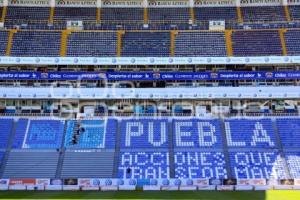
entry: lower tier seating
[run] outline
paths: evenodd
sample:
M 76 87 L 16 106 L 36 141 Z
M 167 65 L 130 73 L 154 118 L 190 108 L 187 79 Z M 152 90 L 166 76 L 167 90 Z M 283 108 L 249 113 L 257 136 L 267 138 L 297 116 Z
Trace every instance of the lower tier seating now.
M 63 163 L 62 168 L 61 177 L 66 178 L 75 178 L 73 177 L 85 178 L 89 177 L 90 178 L 109 178 L 113 177 L 113 170 L 114 152 L 66 152 L 65 154 Z
M 54 151 L 52 152 L 44 152 L 40 151 L 36 152 L 30 152 L 14 151 L 10 152 L 5 168 L 4 172 L 3 177 L 8 178 L 46 178 L 44 177 L 50 178 L 54 178 L 56 173 L 57 165 L 58 163 L 59 153 Z
M 3 140 L 4 145 L 0 151 L 0 159 L 3 165 L 4 172 L 2 178 L 51 178 L 55 176 L 66 178 L 110 178 L 143 179 L 160 179 L 171 178 L 192 179 L 196 178 L 219 179 L 233 178 L 242 179 L 254 179 L 258 178 L 269 179 L 300 178 L 300 167 L 299 117 L 257 118 L 228 118 L 224 119 L 212 118 L 150 118 L 109 118 L 77 120 L 39 119 L 14 118 L 8 119 L 4 118 L 0 119 L 1 130 L 7 129 L 7 124 L 11 124 L 9 130 L 0 132 L 2 138 L 15 138 L 9 145 Z M 75 130 L 80 130 L 79 138 L 77 138 L 77 144 L 70 144 L 74 139 Z M 65 142 L 63 146 L 63 137 Z

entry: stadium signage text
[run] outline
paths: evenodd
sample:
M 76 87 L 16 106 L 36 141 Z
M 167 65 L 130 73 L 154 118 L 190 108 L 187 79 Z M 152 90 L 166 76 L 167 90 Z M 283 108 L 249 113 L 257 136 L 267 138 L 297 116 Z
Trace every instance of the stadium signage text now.
M 143 1 L 131 0 L 119 1 L 121 0 L 106 0 L 102 1 L 102 7 L 143 7 Z
M 163 0 L 165 1 L 157 0 L 150 0 L 148 3 L 149 7 L 189 7 L 189 1 L 179 0 L 169 1 L 167 0 L 168 1 Z
M 295 79 L 300 79 L 300 71 L 287 71 L 271 72 L 263 71 L 251 72 L 242 71 L 238 72 L 175 72 L 51 72 L 47 73 L 37 72 L 0 72 L 0 80 L 107 80 L 132 81 L 145 80 L 149 81 L 162 80 L 263 80 L 286 79 L 290 80 Z
M 257 6 L 255 5 L 260 6 L 272 6 L 281 5 L 282 1 L 280 0 L 241 0 L 240 2 L 241 6 Z
M 8 3 L 8 5 L 21 6 L 32 6 L 36 7 L 43 6 L 47 6 L 49 5 L 49 1 L 47 0 L 10 0 Z
M 95 0 L 58 0 L 60 1 L 56 1 L 56 6 L 59 7 L 96 7 L 97 3 L 97 1 Z
M 236 2 L 233 0 L 215 0 L 217 1 L 213 0 L 211 1 L 209 0 L 195 0 L 194 5 L 196 7 L 218 7 L 218 6 L 222 7 L 231 6 L 235 6 Z

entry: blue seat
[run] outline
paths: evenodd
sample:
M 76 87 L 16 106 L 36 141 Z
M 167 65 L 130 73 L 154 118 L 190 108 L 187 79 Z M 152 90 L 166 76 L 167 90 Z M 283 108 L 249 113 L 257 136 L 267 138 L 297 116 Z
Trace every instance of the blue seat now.
M 12 133 L 13 124 L 13 122 L 14 124 L 13 119 L 0 119 L 0 149 L 5 149 L 7 147 L 8 141 L 9 138 Z
M 60 120 L 31 120 L 27 134 L 24 139 L 24 144 L 23 148 L 44 149 L 53 149 L 60 148 L 62 143 L 62 139 L 64 130 L 64 122 L 66 121 Z

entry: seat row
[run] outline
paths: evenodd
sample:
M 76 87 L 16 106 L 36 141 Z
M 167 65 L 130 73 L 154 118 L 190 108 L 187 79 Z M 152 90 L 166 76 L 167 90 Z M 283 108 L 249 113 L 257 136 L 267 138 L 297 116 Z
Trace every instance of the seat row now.
M 105 32 L 88 31 L 78 32 L 71 32 L 67 38 L 66 56 L 75 57 L 112 57 L 117 56 L 119 41 L 121 48 L 120 52 L 122 57 L 164 57 L 173 56 L 182 57 L 227 56 L 230 48 L 227 44 L 227 40 L 231 40 L 233 56 L 278 56 L 283 55 L 283 46 L 279 31 L 275 30 L 253 31 L 233 31 L 230 38 L 226 38 L 224 32 L 220 31 L 202 31 L 198 32 L 190 31 L 181 31 L 172 33 L 168 31 L 164 32 L 128 32 L 122 33 L 120 41 L 118 38 L 118 33 L 113 31 Z M 0 55 L 21 56 L 25 57 L 36 56 L 55 57 L 61 55 L 61 49 L 62 33 L 59 31 L 18 31 L 13 34 L 12 45 L 9 52 L 7 54 L 7 43 L 9 36 L 9 31 L 0 31 Z M 285 42 L 287 55 L 300 55 L 300 30 L 288 30 L 283 35 Z M 174 55 L 171 55 L 171 46 L 174 48 Z M 174 45 L 171 45 L 172 42 L 172 34 L 174 34 Z

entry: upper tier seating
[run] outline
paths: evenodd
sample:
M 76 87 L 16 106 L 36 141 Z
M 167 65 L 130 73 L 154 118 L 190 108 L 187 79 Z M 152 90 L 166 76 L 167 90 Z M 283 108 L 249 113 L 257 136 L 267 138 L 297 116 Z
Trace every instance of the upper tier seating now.
M 299 148 L 300 150 L 300 118 L 280 118 L 276 120 L 277 127 L 281 142 L 283 146 L 283 148 L 288 149 Z
M 7 148 L 7 144 L 9 139 L 10 134 L 11 135 L 13 127 L 13 119 L 0 119 L 0 149 L 4 149 Z
M 237 20 L 236 7 L 203 7 L 201 8 L 194 8 L 196 21 L 197 20 L 203 21 L 218 20 L 227 20 L 232 21 Z
M 223 32 L 180 32 L 176 35 L 175 44 L 175 56 L 226 56 L 226 46 L 225 37 Z
M 157 23 L 162 23 L 162 22 L 170 24 L 184 23 L 188 23 L 190 18 L 189 9 L 190 8 L 148 8 L 149 22 L 152 23 L 159 22 Z
M 149 119 L 136 119 L 122 120 L 120 125 L 121 135 L 121 148 L 129 148 L 133 149 L 138 148 L 144 148 L 146 149 L 151 148 L 168 148 L 168 123 L 167 119 Z
M 169 160 L 169 153 L 167 152 L 153 151 L 154 149 L 151 151 L 139 151 L 121 152 L 120 155 L 118 171 L 118 178 L 137 179 L 157 179 L 168 178 L 170 177 Z
M 284 10 L 282 6 L 262 6 L 258 7 L 241 7 L 241 10 L 243 18 L 245 22 L 252 21 L 284 21 L 286 20 Z
M 229 147 L 246 148 L 250 149 L 251 148 L 274 148 L 277 146 L 277 142 L 272 124 L 271 119 L 225 119 L 225 129 L 227 138 L 227 142 Z
M 116 32 L 72 32 L 68 37 L 68 41 L 67 56 L 92 56 L 105 57 L 114 56 L 116 55 L 117 43 L 117 36 Z
M 51 31 L 52 32 L 44 31 L 18 31 L 18 32 L 14 34 L 14 35 L 11 52 L 11 56 L 22 56 L 26 57 L 35 56 L 43 56 L 50 57 L 59 56 L 60 52 L 61 32 Z
M 278 31 L 234 31 L 232 34 L 232 42 L 233 52 L 234 56 L 265 56 L 269 55 L 280 56 L 282 55 L 282 50 L 280 38 Z
M 5 56 L 6 52 L 7 43 L 8 39 L 8 32 L 6 31 L 0 31 L 0 56 Z
M 296 6 L 289 6 L 290 16 L 291 16 L 291 20 L 300 20 L 300 6 L 298 5 Z
M 29 126 L 28 131 L 25 136 L 23 148 L 39 148 L 37 149 L 44 148 L 59 148 L 61 147 L 64 128 L 64 121 L 56 120 L 31 120 Z
M 101 22 L 104 23 L 117 23 L 115 24 L 121 23 L 119 24 L 128 23 L 134 23 L 138 22 L 139 23 L 143 23 L 144 17 L 143 12 L 143 8 L 105 8 L 101 9 Z
M 221 179 L 228 178 L 227 174 L 225 158 L 223 152 L 219 152 L 203 151 L 199 152 L 197 151 L 191 152 L 193 151 L 186 151 L 184 152 L 175 152 L 174 156 L 175 172 L 175 178 L 204 178 Z
M 286 44 L 287 54 L 293 56 L 300 55 L 300 31 L 298 30 L 287 30 L 289 31 L 285 32 L 285 38 Z
M 189 149 L 194 148 L 199 150 L 199 148 L 208 149 L 206 148 L 222 149 L 222 145 L 221 124 L 220 120 L 215 119 L 215 120 L 190 119 L 186 120 L 177 120 L 173 119 L 173 142 L 174 148 L 185 148 Z
M 6 17 L 5 19 L 8 20 L 13 20 L 28 21 L 32 20 L 47 21 L 49 18 L 50 12 L 50 8 L 48 7 L 22 7 L 12 6 L 8 6 Z
M 79 122 L 73 120 L 67 122 L 67 129 L 65 141 L 65 147 L 70 148 L 104 148 L 105 146 L 105 130 L 106 126 L 105 121 L 101 120 L 83 120 Z
M 56 7 L 55 10 L 54 16 L 54 20 L 75 20 L 91 20 L 95 21 L 96 19 L 96 8 L 68 8 Z
M 246 179 L 267 178 L 265 179 L 274 178 L 286 178 L 287 174 L 285 173 L 283 161 L 278 152 L 275 150 L 270 152 L 266 151 L 238 151 L 230 152 L 230 158 L 232 174 L 234 178 L 241 179 Z
M 147 57 L 168 57 L 170 53 L 170 33 L 168 32 L 127 32 L 123 35 L 122 46 L 122 56 L 126 56 Z

